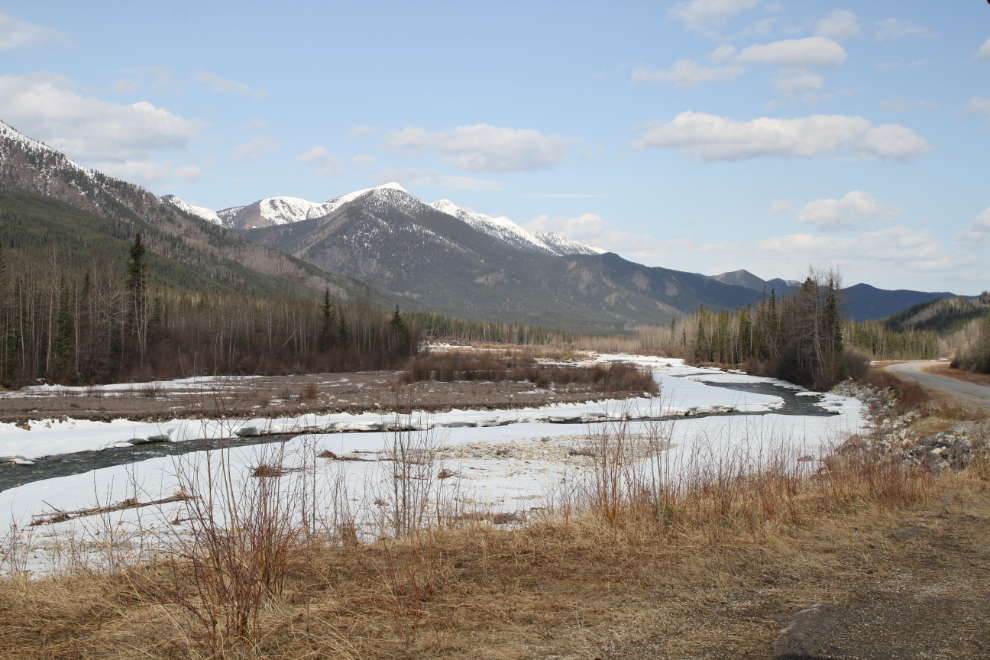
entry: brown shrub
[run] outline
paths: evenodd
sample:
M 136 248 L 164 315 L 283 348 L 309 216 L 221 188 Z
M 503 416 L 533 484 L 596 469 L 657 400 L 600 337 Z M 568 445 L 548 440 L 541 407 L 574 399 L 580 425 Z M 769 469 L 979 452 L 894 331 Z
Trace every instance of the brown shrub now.
M 912 381 L 902 382 L 898 390 L 898 401 L 900 406 L 904 408 L 915 408 L 925 403 L 929 400 L 929 396 L 917 382 Z
M 871 357 L 854 349 L 846 349 L 845 356 L 848 374 L 852 378 L 860 380 L 869 372 L 871 364 Z
M 649 371 L 630 364 L 618 362 L 587 367 L 553 364 L 538 364 L 532 357 L 506 352 L 500 356 L 491 353 L 479 355 L 458 353 L 427 354 L 410 359 L 407 363 L 407 368 L 400 377 L 400 382 L 407 384 L 429 380 L 441 382 L 462 381 L 475 381 L 498 382 L 502 381 L 531 382 L 540 388 L 572 384 L 587 385 L 596 392 L 641 392 L 658 393 L 658 386 Z
M 316 399 L 319 391 L 317 383 L 310 380 L 300 392 L 300 398 L 304 400 L 311 401 Z

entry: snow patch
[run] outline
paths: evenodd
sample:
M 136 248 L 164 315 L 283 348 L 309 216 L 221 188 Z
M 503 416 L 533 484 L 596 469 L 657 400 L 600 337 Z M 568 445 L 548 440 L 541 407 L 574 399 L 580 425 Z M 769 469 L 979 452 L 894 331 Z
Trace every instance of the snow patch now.
M 208 208 L 190 204 L 173 195 L 164 195 L 161 199 L 171 204 L 183 212 L 190 214 L 217 225 L 222 225 L 224 220 L 215 212 Z
M 518 249 L 560 256 L 575 254 L 604 254 L 606 250 L 550 233 L 531 233 L 505 216 L 493 217 L 481 213 L 465 211 L 446 199 L 429 204 L 434 209 L 455 217 L 482 233 L 493 237 L 505 244 Z

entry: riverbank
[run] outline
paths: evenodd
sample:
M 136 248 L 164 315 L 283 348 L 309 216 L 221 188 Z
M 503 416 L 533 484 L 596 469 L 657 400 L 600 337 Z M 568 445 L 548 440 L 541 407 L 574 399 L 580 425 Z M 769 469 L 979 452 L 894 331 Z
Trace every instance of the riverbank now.
M 601 492 L 599 478 L 637 466 L 612 450 L 650 438 L 650 427 L 614 426 L 596 441 L 587 434 L 498 442 L 497 436 L 522 427 L 483 427 L 484 441 L 444 446 L 442 484 L 487 467 L 492 472 L 474 482 L 507 496 L 506 484 L 533 478 L 543 464 L 557 466 L 556 488 L 527 501 L 527 516 L 497 515 L 510 510 L 459 506 L 438 525 L 356 544 L 346 517 L 316 534 L 294 536 L 290 543 L 282 587 L 261 599 L 256 631 L 241 639 L 211 634 L 196 616 L 208 613 L 186 561 L 167 551 L 154 562 L 130 562 L 120 553 L 118 565 L 77 569 L 54 580 L 0 581 L 0 605 L 8 623 L 0 629 L 0 653 L 10 658 L 115 654 L 121 657 L 207 656 L 215 651 L 219 657 L 468 658 L 589 658 L 776 657 L 792 651 L 823 657 L 976 657 L 990 653 L 986 629 L 990 495 L 986 457 L 934 473 L 920 464 L 889 463 L 890 454 L 856 443 L 862 439 L 916 439 L 944 421 L 900 409 L 891 392 L 863 386 L 845 390 L 871 424 L 844 446 L 844 453 L 782 453 L 786 443 L 765 442 L 762 451 L 743 455 L 716 441 L 718 435 L 786 440 L 774 426 L 730 428 L 732 421 L 713 417 L 675 421 L 659 440 L 684 447 L 684 455 L 709 458 L 681 464 L 678 481 L 666 481 L 660 500 L 637 489 Z M 371 456 L 355 444 L 322 459 L 337 474 L 371 469 Z M 92 525 L 104 539 L 122 540 L 118 516 L 138 511 L 128 508 Z M 196 523 L 175 518 L 179 527 L 194 530 Z M 647 465 L 675 467 L 673 459 Z M 382 521 L 394 510 L 385 502 Z M 771 414 L 749 419 L 768 423 Z

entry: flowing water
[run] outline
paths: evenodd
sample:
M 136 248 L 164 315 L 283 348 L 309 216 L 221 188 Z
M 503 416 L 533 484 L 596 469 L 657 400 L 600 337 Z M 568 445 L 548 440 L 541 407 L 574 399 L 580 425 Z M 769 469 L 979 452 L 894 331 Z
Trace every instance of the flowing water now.
M 207 442 L 203 440 L 174 443 L 156 443 L 65 454 L 34 459 L 34 465 L 0 464 L 0 491 L 41 480 L 83 473 L 102 468 L 134 463 L 158 457 L 229 447 L 245 446 L 283 442 L 299 434 L 281 434 L 267 436 Z M 706 385 L 737 391 L 743 396 L 747 394 L 775 395 L 783 399 L 783 406 L 770 413 L 721 413 L 720 416 L 738 416 L 771 414 L 801 416 L 828 416 L 834 414 L 819 406 L 820 398 L 815 396 L 798 396 L 794 390 L 770 383 L 722 383 L 705 381 Z M 472 432 L 471 428 L 457 429 L 458 434 Z M 694 417 L 706 417 L 711 415 L 699 414 Z M 548 426 L 560 427 L 556 423 Z

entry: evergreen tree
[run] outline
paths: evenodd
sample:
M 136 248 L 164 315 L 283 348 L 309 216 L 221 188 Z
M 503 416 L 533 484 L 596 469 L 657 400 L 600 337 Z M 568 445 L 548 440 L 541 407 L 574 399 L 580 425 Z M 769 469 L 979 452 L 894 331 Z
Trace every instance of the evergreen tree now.
M 326 350 L 330 348 L 334 342 L 335 336 L 334 328 L 335 322 L 334 306 L 330 294 L 329 287 L 326 287 L 324 292 L 323 301 L 321 308 L 321 325 L 319 339 L 319 344 L 321 349 Z
M 738 362 L 745 362 L 752 354 L 751 340 L 752 342 L 751 332 L 750 311 L 748 307 L 739 313 Z
M 338 315 L 338 339 L 341 346 L 347 346 L 349 341 L 349 333 L 347 321 L 343 313 Z
M 70 365 L 74 354 L 75 332 L 73 316 L 71 306 L 71 294 L 70 289 L 67 285 L 63 285 L 60 300 L 59 310 L 56 323 L 57 327 L 55 342 L 55 372 L 64 373 Z
M 127 325 L 129 329 L 137 338 L 143 361 L 147 343 L 147 327 L 148 323 L 147 304 L 147 265 L 144 260 L 146 249 L 142 242 L 142 237 L 140 231 L 136 236 L 129 253 L 130 257 L 127 270 L 127 286 L 130 297 L 127 315 Z
M 399 306 L 397 305 L 390 321 L 390 327 L 396 335 L 398 340 L 398 344 L 399 354 L 403 356 L 410 354 L 411 344 L 411 338 L 410 333 L 400 314 Z M 520 325 L 520 334 L 523 328 Z

